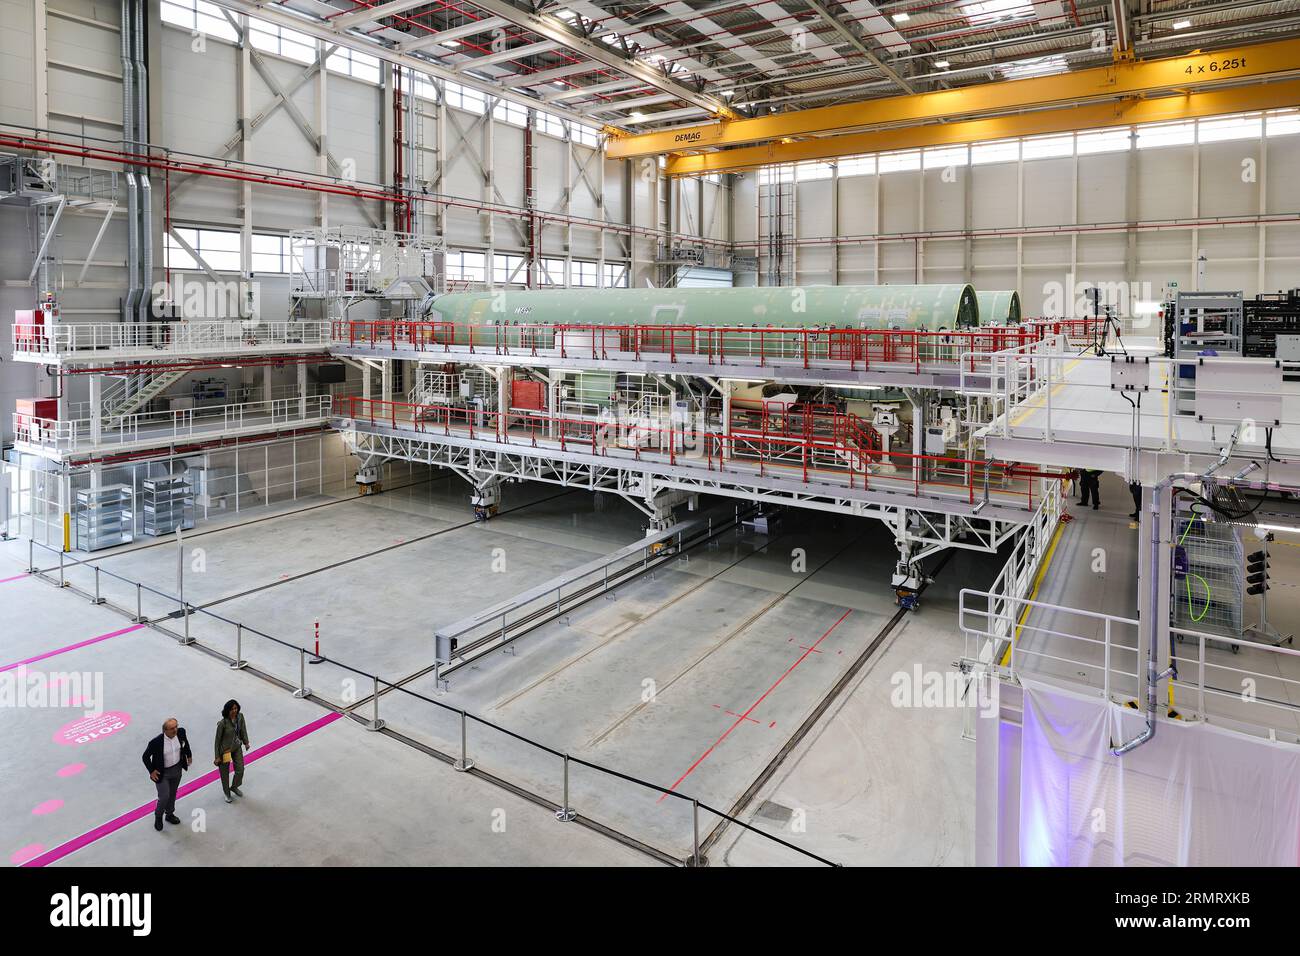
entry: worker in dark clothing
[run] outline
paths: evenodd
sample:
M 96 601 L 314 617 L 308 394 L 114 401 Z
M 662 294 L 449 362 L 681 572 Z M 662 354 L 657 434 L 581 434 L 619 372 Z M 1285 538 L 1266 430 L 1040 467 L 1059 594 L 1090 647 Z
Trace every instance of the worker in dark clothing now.
M 1129 482 L 1129 489 L 1133 499 L 1134 505 L 1134 510 L 1129 517 L 1134 520 L 1139 520 L 1142 503 L 1142 485 L 1138 482 Z
M 1097 510 L 1099 506 L 1099 481 L 1102 470 L 1081 470 L 1079 482 L 1081 490 L 1081 500 L 1077 503 L 1082 507 L 1086 507 L 1091 499 L 1093 510 Z

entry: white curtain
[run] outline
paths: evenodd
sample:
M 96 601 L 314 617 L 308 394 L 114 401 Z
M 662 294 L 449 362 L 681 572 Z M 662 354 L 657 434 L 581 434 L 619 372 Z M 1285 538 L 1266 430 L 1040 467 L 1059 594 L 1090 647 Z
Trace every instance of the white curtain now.
M 1295 866 L 1300 864 L 1300 748 L 1197 723 L 1161 720 L 1155 739 L 1120 758 L 1109 750 L 1143 730 L 1144 716 L 1140 712 L 1036 682 L 1024 681 L 1023 724 L 1019 750 L 1019 856 L 1021 865 L 1120 866 Z M 1002 812 L 1001 819 L 1008 823 L 1014 814 Z

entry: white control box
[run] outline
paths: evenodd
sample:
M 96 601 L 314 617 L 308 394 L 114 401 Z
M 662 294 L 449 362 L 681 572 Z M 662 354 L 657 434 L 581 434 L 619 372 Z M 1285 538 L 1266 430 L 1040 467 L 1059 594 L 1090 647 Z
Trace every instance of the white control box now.
M 1283 375 L 1280 362 L 1267 359 L 1240 359 L 1207 357 L 1197 361 L 1195 383 L 1195 414 L 1199 421 L 1237 424 L 1250 420 L 1261 427 L 1272 427 L 1281 423 Z
M 1111 355 L 1111 389 L 1123 391 L 1146 391 L 1150 384 L 1150 364 L 1146 356 Z

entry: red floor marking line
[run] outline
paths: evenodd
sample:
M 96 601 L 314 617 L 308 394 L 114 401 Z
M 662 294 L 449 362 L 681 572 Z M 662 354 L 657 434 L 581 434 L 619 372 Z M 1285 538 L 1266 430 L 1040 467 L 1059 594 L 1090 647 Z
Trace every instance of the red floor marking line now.
M 4 578 L 0 578 L 0 584 L 6 583 L 26 578 L 30 576 L 30 574 L 26 572 L 15 576 Z
M 7 671 L 51 657 L 142 629 L 147 625 L 141 623 L 110 632 L 20 661 L 5 665 L 0 668 L 0 672 Z
M 25 867 L 44 867 L 111 834 L 135 821 L 153 815 L 156 805 L 155 799 L 150 801 L 111 820 L 22 864 Z M 245 757 L 245 764 L 254 762 L 270 755 L 288 745 L 328 725 L 341 717 L 341 713 L 331 712 L 269 743 L 250 752 Z M 212 769 L 191 782 L 180 787 L 177 794 L 178 800 L 218 780 L 220 771 Z
M 819 639 L 788 667 L 769 688 L 695 761 L 668 790 L 674 791 L 723 741 L 739 725 L 775 690 L 777 686 L 807 658 L 819 644 L 823 641 L 852 613 L 852 608 L 844 612 Z M 662 794 L 657 802 L 661 802 L 666 798 L 667 794 Z

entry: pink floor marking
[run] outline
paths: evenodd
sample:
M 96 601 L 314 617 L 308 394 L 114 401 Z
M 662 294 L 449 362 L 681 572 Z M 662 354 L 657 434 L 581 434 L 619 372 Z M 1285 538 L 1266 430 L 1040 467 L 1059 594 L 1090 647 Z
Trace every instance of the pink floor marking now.
M 145 627 L 145 624 L 135 624 L 128 627 L 110 632 L 20 661 L 5 665 L 0 667 L 0 672 L 7 671 L 13 669 L 103 641 L 139 630 Z
M 20 865 L 30 867 L 44 867 L 115 832 L 131 823 L 153 814 L 157 801 L 151 800 L 146 803 L 115 818 L 75 838 L 29 859 Z M 341 713 L 331 712 L 249 753 L 245 758 L 245 764 L 253 763 L 330 724 L 341 717 Z M 218 780 L 220 772 L 214 768 L 179 788 L 177 795 L 178 800 Z

